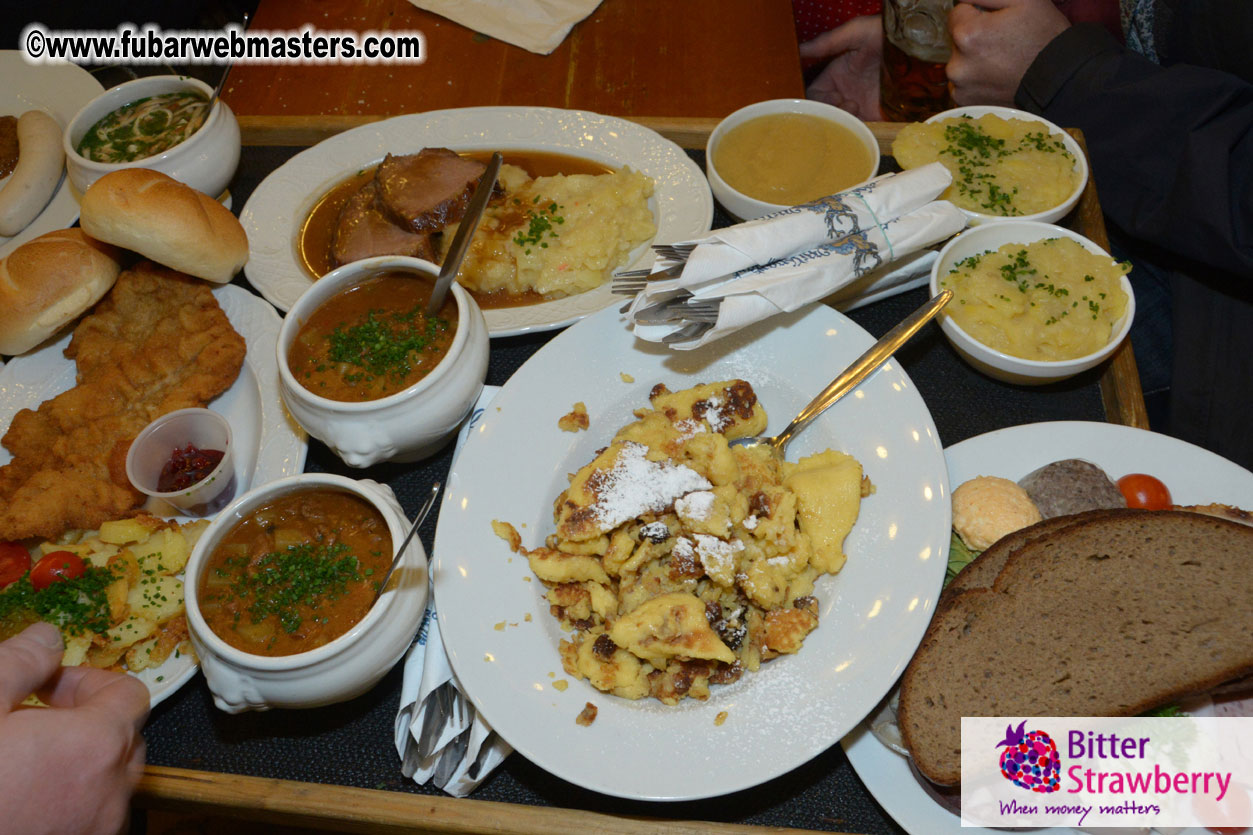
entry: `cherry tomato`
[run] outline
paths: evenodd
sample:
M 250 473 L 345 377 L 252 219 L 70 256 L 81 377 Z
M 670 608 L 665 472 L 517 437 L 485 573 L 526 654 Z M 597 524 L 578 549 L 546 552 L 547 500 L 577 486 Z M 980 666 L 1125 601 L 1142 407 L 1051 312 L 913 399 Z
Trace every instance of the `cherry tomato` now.
M 1150 475 L 1135 473 L 1123 476 L 1116 482 L 1123 495 L 1128 507 L 1155 510 L 1169 509 L 1173 504 L 1169 490 L 1161 481 Z
M 12 542 L 0 542 L 0 588 L 5 587 L 21 578 L 31 568 L 31 558 L 27 549 L 18 543 Z
M 55 582 L 79 578 L 85 571 L 85 562 L 77 555 L 68 551 L 55 551 L 49 553 L 39 560 L 31 570 L 31 583 L 36 590 L 42 590 Z

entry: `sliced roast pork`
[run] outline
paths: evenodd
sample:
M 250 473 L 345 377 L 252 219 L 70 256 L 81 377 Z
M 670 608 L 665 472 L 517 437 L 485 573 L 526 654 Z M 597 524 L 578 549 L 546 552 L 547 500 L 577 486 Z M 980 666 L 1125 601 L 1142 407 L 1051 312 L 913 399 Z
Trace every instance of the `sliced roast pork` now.
M 355 193 L 342 207 L 333 238 L 332 255 L 339 265 L 378 255 L 407 255 L 435 261 L 436 255 L 430 234 L 413 232 L 391 221 L 379 203 L 376 181 L 371 180 Z
M 452 223 L 460 221 L 476 186 L 486 167 L 483 163 L 462 157 L 447 148 L 426 148 L 415 154 L 401 156 L 387 155 L 377 170 L 375 181 L 378 185 L 380 202 L 392 220 L 417 232 L 437 231 Z

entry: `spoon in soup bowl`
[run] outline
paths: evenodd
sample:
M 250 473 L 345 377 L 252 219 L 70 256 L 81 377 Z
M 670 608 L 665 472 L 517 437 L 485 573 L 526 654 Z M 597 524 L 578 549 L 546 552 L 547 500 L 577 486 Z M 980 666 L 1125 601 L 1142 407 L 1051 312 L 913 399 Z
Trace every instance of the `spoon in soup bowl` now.
M 764 447 L 777 457 L 782 459 L 786 444 L 843 396 L 854 389 L 910 339 L 948 303 L 954 293 L 946 289 L 921 306 L 889 331 L 851 364 L 821 392 L 777 435 L 744 437 L 729 441 L 729 445 L 749 448 Z
M 378 586 L 371 602 L 371 607 L 376 603 L 386 588 L 390 578 L 401 561 L 403 554 L 418 530 L 433 507 L 441 487 L 441 482 L 435 482 L 432 486 L 430 494 L 418 512 L 414 522 L 395 554 L 387 572 Z

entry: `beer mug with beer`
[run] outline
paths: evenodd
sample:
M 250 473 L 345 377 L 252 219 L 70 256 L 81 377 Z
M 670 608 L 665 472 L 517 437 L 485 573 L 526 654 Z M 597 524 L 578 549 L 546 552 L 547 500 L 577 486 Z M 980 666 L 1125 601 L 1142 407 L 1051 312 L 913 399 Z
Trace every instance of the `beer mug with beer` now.
M 945 65 L 951 56 L 951 44 L 946 21 L 954 0 L 883 0 L 884 39 L 881 72 L 881 107 L 884 118 L 893 121 L 919 121 L 952 107 L 945 70 Z

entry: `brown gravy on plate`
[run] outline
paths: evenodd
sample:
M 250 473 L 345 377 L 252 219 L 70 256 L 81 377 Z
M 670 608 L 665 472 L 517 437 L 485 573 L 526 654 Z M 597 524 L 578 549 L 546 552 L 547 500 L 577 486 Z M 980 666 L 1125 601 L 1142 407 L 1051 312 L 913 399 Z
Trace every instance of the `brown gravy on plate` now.
M 338 266 L 332 255 L 332 240 L 341 210 L 350 197 L 374 176 L 377 165 L 371 165 L 348 177 L 331 188 L 316 202 L 300 229 L 297 240 L 298 259 L 305 273 L 316 280 Z M 516 150 L 502 152 L 505 163 L 521 167 L 532 177 L 581 174 L 604 174 L 615 170 L 610 166 L 590 159 L 543 151 Z M 524 293 L 471 293 L 480 308 L 489 309 L 524 306 L 547 301 L 541 294 L 529 291 Z M 490 159 L 491 151 L 472 151 L 463 153 L 465 157 L 485 162 Z

